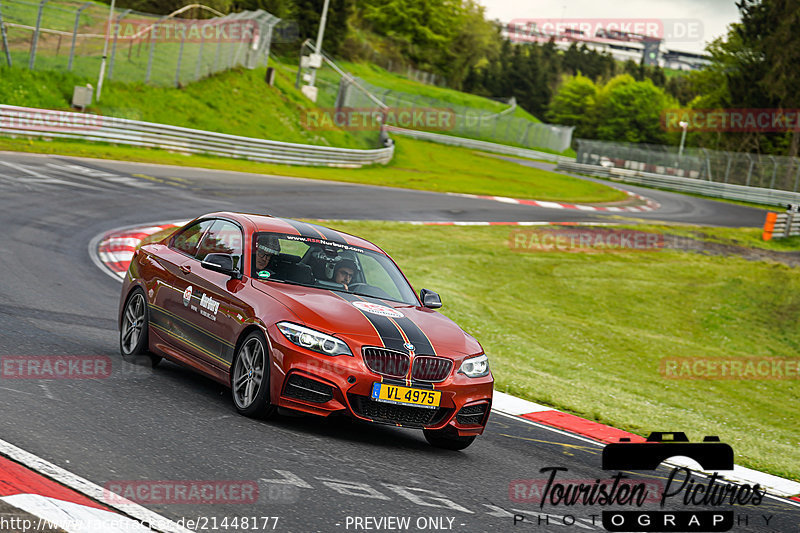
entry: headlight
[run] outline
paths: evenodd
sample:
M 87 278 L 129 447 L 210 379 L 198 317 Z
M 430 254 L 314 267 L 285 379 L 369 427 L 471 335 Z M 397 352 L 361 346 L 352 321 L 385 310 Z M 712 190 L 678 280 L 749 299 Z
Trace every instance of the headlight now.
M 281 322 L 276 325 L 283 335 L 295 345 L 329 356 L 346 355 L 352 356 L 353 355 L 346 343 L 334 337 L 306 327 L 287 322 Z
M 488 375 L 489 371 L 488 359 L 485 354 L 481 354 L 481 355 L 469 358 L 463 361 L 459 369 L 459 372 L 471 378 L 475 378 Z

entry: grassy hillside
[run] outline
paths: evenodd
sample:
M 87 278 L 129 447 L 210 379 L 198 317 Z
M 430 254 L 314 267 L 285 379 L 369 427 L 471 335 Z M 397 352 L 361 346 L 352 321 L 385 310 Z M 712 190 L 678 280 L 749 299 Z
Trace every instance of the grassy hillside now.
M 265 68 L 251 70 L 238 69 L 207 78 L 179 89 L 154 87 L 142 84 L 108 83 L 104 88 L 102 100 L 89 107 L 86 111 L 106 115 L 148 121 L 258 138 L 322 145 L 358 148 L 377 148 L 377 132 L 350 132 L 337 129 L 326 131 L 309 131 L 302 125 L 303 112 L 317 108 L 294 87 L 293 82 L 285 73 L 278 72 L 275 88 L 265 84 Z M 97 82 L 73 74 L 53 71 L 30 71 L 24 68 L 0 67 L 0 102 L 5 104 L 56 109 L 69 109 L 74 86 Z

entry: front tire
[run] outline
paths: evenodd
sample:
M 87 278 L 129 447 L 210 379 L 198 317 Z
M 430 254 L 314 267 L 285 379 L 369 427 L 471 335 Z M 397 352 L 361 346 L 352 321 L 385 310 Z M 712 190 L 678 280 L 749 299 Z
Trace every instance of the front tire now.
M 426 439 L 430 445 L 444 449 L 457 451 L 465 449 L 473 443 L 476 438 L 476 435 L 468 436 L 458 436 L 457 432 L 448 429 L 436 430 L 432 430 L 424 429 L 423 432 Z
M 265 418 L 275 413 L 275 408 L 269 401 L 269 364 L 270 360 L 266 342 L 261 332 L 252 332 L 242 342 L 235 356 L 231 371 L 231 390 L 233 402 L 237 412 L 245 416 L 255 418 Z
M 144 291 L 138 287 L 131 292 L 125 305 L 120 328 L 120 352 L 124 359 L 130 362 L 137 356 L 148 355 L 154 368 L 162 358 L 148 352 L 149 323 L 149 314 Z

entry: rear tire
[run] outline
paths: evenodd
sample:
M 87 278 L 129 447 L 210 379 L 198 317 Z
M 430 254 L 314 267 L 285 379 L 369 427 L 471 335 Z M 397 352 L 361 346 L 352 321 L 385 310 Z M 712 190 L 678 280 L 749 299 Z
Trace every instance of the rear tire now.
M 458 436 L 457 432 L 448 429 L 438 430 L 432 430 L 424 429 L 423 432 L 426 439 L 430 445 L 444 449 L 457 451 L 465 449 L 473 443 L 476 438 L 476 435 L 468 436 Z
M 237 351 L 231 368 L 230 377 L 231 392 L 234 405 L 237 411 L 242 415 L 253 418 L 266 418 L 274 414 L 276 407 L 270 403 L 269 394 L 269 372 L 270 358 L 266 342 L 262 334 L 254 331 L 243 340 Z

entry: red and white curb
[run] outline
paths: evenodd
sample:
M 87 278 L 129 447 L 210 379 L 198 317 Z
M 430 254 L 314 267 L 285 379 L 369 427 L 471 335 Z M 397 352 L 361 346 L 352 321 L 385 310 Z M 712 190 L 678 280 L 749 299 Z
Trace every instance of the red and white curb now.
M 568 432 L 585 436 L 601 443 L 619 442 L 620 438 L 630 438 L 632 442 L 643 442 L 647 439 L 640 436 L 548 407 L 500 392 L 494 391 L 492 410 L 522 418 L 544 426 L 557 428 Z M 725 479 L 740 483 L 759 484 L 771 494 L 800 502 L 800 483 L 744 467 L 734 465 L 734 470 L 719 472 Z M 684 461 L 673 457 L 668 463 L 678 466 L 685 466 L 695 471 L 712 474 L 701 469 L 692 461 Z
M 573 415 L 504 393 L 495 390 L 493 401 L 492 410 L 508 415 L 521 418 L 547 429 L 561 430 L 572 436 L 576 434 L 587 438 L 595 444 L 618 442 L 621 437 L 630 438 L 632 442 L 643 442 L 643 437 Z M 90 255 L 99 266 L 118 280 L 123 279 L 134 250 L 145 237 L 168 228 L 182 226 L 185 221 L 152 225 L 142 228 L 133 227 L 110 231 L 94 239 L 94 245 L 90 245 Z M 800 483 L 740 466 L 734 465 L 734 470 L 722 473 L 726 479 L 737 482 L 759 484 L 771 494 L 800 502 Z M 575 225 L 578 223 L 522 222 L 440 222 L 408 221 L 412 224 L 439 225 Z M 681 461 L 674 458 L 669 464 L 688 467 L 695 471 L 703 472 L 694 463 Z
M 113 503 L 101 504 L 97 502 L 109 501 L 103 488 L 8 443 L 0 439 L 0 500 L 37 518 L 36 522 L 31 524 L 30 530 L 35 531 L 57 527 L 69 533 L 145 533 L 155 531 L 166 533 L 193 533 L 168 519 L 137 504 L 114 494 Z
M 544 208 L 557 209 L 567 209 L 590 212 L 644 212 L 656 210 L 661 207 L 659 203 L 649 198 L 627 191 L 621 191 L 626 193 L 630 197 L 645 202 L 645 205 L 633 206 L 610 206 L 577 204 L 548 201 L 508 198 L 510 197 L 477 195 L 461 193 L 445 193 L 451 195 L 472 198 L 490 200 L 503 203 L 519 205 L 525 205 Z
M 124 278 L 134 253 L 142 240 L 165 229 L 183 226 L 188 221 L 184 220 L 158 224 L 152 226 L 123 228 L 110 231 L 93 239 L 89 245 L 89 255 L 100 269 L 114 278 L 120 280 Z

